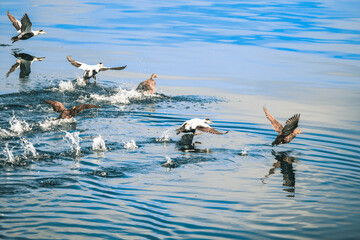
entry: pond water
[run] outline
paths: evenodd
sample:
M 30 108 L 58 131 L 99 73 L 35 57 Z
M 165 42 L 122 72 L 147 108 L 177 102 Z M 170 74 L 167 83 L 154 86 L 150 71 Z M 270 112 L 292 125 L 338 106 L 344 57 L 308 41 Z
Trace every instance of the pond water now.
M 0 21 L 0 230 L 0 238 L 7 239 L 359 239 L 360 207 L 360 3 L 356 1 L 215 1 L 134 1 L 123 3 L 116 1 L 57 1 L 2 1 Z M 185 120 L 208 117 L 214 122 L 213 127 L 220 131 L 230 131 L 225 135 L 203 134 L 195 136 L 196 148 L 185 148 L 178 144 L 181 136 L 174 132 Z M 301 114 L 299 127 L 303 132 L 289 144 L 271 147 L 276 134 L 263 112 L 263 105 L 282 123 L 297 112 Z M 65 60 L 67 55 L 78 61 L 93 64 L 101 62 L 110 67 L 127 65 L 126 70 L 99 72 L 96 82 L 85 84 L 80 80 L 82 72 Z M 48 33 L 11 44 L 10 38 L 17 34 L 6 15 L 7 10 L 18 19 L 27 12 L 35 30 L 42 29 Z M 85 110 L 71 120 L 56 120 L 57 115 L 44 100 L 58 100 L 67 107 L 87 103 L 101 105 L 100 109 Z M 24 53 L 45 59 L 31 63 L 31 73 L 21 74 L 21 67 L 9 73 L 9 69 L 16 63 L 15 53 Z M 140 82 L 150 77 L 151 73 L 157 73 L 157 93 L 153 95 L 140 94 L 133 90 Z

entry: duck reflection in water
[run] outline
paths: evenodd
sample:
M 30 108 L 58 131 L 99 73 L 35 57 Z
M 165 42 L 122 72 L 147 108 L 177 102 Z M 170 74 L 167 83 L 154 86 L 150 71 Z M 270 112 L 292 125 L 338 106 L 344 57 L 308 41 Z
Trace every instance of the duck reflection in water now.
M 295 192 L 295 171 L 293 168 L 293 164 L 296 160 L 297 158 L 289 156 L 290 152 L 292 151 L 287 151 L 277 152 L 273 150 L 272 151 L 272 155 L 276 158 L 277 162 L 273 164 L 273 168 L 270 169 L 268 174 L 264 176 L 266 177 L 264 178 L 269 178 L 270 175 L 274 174 L 276 169 L 280 168 L 283 176 L 283 186 L 290 187 L 283 190 L 293 193 Z M 264 179 L 263 182 L 264 184 Z
M 195 142 L 193 143 L 194 134 L 190 133 L 192 134 L 186 134 L 182 135 L 181 139 L 177 142 L 177 145 L 180 151 L 187 152 L 205 153 L 209 153 L 212 151 L 209 149 L 199 149 L 195 146 L 201 144 L 201 142 Z
M 37 57 L 24 53 L 13 52 L 13 56 L 18 59 L 14 65 L 12 65 L 10 69 L 6 75 L 6 77 L 9 77 L 10 74 L 20 67 L 19 79 L 20 78 L 25 78 L 29 76 L 31 72 L 31 64 L 35 61 L 41 61 L 46 58 L 44 57 Z

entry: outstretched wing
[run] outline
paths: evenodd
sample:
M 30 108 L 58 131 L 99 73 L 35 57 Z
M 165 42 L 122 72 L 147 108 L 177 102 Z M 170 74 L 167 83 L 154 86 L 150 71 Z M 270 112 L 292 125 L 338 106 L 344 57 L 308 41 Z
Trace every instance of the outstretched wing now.
M 98 70 L 100 71 L 115 70 L 122 70 L 126 68 L 127 66 L 126 64 L 125 66 L 119 67 L 103 67 Z
M 7 11 L 7 15 L 10 20 L 17 31 L 20 32 L 21 30 L 21 22 L 16 19 L 16 18 L 11 15 L 9 11 Z
M 101 107 L 96 105 L 90 104 L 81 104 L 83 105 L 76 106 L 75 109 L 72 110 L 72 113 L 73 117 L 77 115 L 80 112 L 86 109 L 97 108 L 101 108 Z
M 288 119 L 284 128 L 282 129 L 281 134 L 286 136 L 290 134 L 298 127 L 298 123 L 300 118 L 300 114 L 295 114 L 295 115 Z
M 68 56 L 66 57 L 69 62 L 74 66 L 78 68 L 79 68 L 83 65 L 85 65 L 83 63 L 76 61 L 71 58 L 71 56 Z
M 280 133 L 283 128 L 283 126 L 269 113 L 265 107 L 263 107 L 263 109 L 267 118 L 268 118 L 276 132 Z
M 51 105 L 54 111 L 58 112 L 62 113 L 61 112 L 65 110 L 65 108 L 63 104 L 57 101 L 49 100 L 45 101 L 44 102 Z
M 19 62 L 21 61 L 19 60 L 13 65 L 12 65 L 10 69 L 6 75 L 6 77 L 10 77 L 8 76 L 13 72 L 18 68 L 19 68 L 20 64 Z
M 181 128 L 176 129 L 178 135 L 179 134 L 182 132 L 186 131 L 185 124 L 186 126 L 186 122 L 184 123 L 179 127 Z
M 226 134 L 227 132 L 222 133 L 211 127 L 207 127 L 199 126 L 195 128 L 198 130 L 204 132 L 208 132 L 212 134 L 219 134 L 217 135 L 222 134 Z
M 32 24 L 27 14 L 25 13 L 21 20 L 21 32 L 31 32 L 32 30 Z

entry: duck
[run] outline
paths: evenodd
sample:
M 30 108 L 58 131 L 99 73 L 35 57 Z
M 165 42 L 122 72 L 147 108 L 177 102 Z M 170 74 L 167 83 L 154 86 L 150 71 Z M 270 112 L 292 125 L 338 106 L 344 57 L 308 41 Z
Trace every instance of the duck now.
M 16 18 L 11 15 L 9 11 L 7 11 L 7 15 L 10 20 L 15 28 L 19 34 L 18 35 L 11 38 L 12 42 L 12 43 L 16 42 L 20 40 L 26 40 L 31 38 L 34 36 L 41 34 L 46 34 L 46 32 L 42 30 L 38 30 L 36 31 L 32 30 L 32 23 L 29 18 L 26 12 L 21 19 L 21 21 L 17 20 Z
M 86 109 L 97 108 L 101 108 L 101 107 L 96 105 L 90 104 L 83 104 L 78 106 L 74 106 L 70 109 L 65 109 L 65 108 L 63 104 L 57 101 L 50 100 L 44 101 L 46 103 L 51 105 L 54 111 L 61 113 L 57 119 L 69 119 L 74 117 L 80 112 Z
M 83 70 L 84 70 L 83 79 L 87 82 L 92 78 L 94 78 L 96 81 L 96 73 L 97 75 L 100 71 L 115 70 L 122 70 L 126 68 L 128 66 L 127 65 L 119 67 L 105 67 L 100 61 L 98 64 L 94 65 L 90 65 L 76 61 L 71 58 L 71 56 L 66 56 L 67 60 L 74 66 Z
M 36 57 L 25 53 L 21 53 L 13 52 L 13 56 L 18 59 L 14 65 L 12 65 L 10 69 L 6 75 L 6 77 L 9 77 L 10 74 L 20 67 L 20 71 L 19 76 L 20 78 L 24 78 L 29 76 L 31 72 L 31 64 L 35 61 L 41 61 L 45 59 L 47 57 Z
M 142 82 L 137 86 L 136 91 L 152 94 L 156 93 L 155 92 L 155 87 L 156 83 L 154 79 L 159 77 L 158 76 L 156 73 L 153 73 L 150 78 Z
M 222 133 L 208 125 L 214 123 L 208 118 L 203 119 L 195 118 L 184 122 L 180 127 L 181 128 L 176 129 L 177 133 L 177 134 L 184 133 L 192 133 L 195 135 L 199 135 L 203 133 L 196 133 L 196 129 L 197 130 L 204 132 L 208 132 L 208 133 L 220 135 L 221 134 L 226 134 L 227 132 Z
M 272 146 L 277 146 L 277 145 L 290 143 L 297 135 L 303 132 L 299 129 L 297 129 L 299 120 L 300 120 L 300 114 L 296 114 L 289 118 L 286 122 L 285 126 L 283 127 L 267 110 L 264 105 L 263 109 L 267 118 L 268 118 L 275 131 L 279 134 L 278 135 L 274 141 L 272 142 Z

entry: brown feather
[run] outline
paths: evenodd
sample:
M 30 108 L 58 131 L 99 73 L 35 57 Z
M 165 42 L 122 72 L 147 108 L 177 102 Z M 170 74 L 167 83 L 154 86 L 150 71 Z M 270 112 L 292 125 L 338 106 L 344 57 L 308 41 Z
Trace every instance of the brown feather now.
M 138 91 L 142 91 L 146 92 L 147 91 L 152 94 L 155 92 L 155 84 L 156 84 L 154 80 L 148 79 L 140 83 L 136 89 Z
M 11 15 L 9 11 L 7 11 L 7 15 L 10 20 L 15 28 L 16 28 L 17 31 L 20 31 L 21 29 L 21 27 L 20 27 L 18 22 L 16 18 Z
M 83 105 L 76 106 L 72 111 L 72 116 L 74 117 L 80 112 L 86 109 L 97 108 L 101 108 L 101 107 L 96 105 L 90 104 L 81 104 Z
M 222 133 L 211 127 L 203 127 L 199 126 L 195 128 L 197 129 L 196 130 L 202 131 L 203 132 L 207 132 L 212 134 L 216 134 L 220 135 L 218 134 L 224 134 L 228 132 Z
M 54 111 L 62 113 L 60 112 L 62 112 L 66 109 L 65 108 L 63 104 L 57 101 L 49 100 L 45 101 L 44 102 L 51 105 Z
M 82 64 L 72 59 L 71 60 L 71 56 L 68 56 L 66 57 L 69 62 L 74 66 L 78 68 L 82 65 Z
M 19 60 L 13 65 L 12 65 L 10 69 L 6 75 L 6 77 L 10 77 L 8 76 L 17 69 L 20 65 L 20 60 Z
M 263 109 L 265 113 L 266 116 L 269 120 L 276 132 L 280 133 L 283 128 L 283 126 L 269 113 L 265 107 L 263 107 Z

